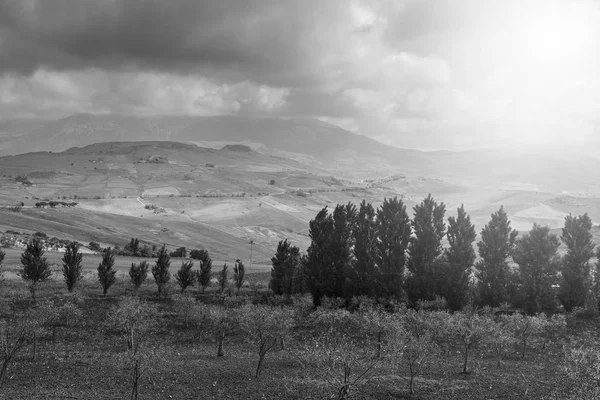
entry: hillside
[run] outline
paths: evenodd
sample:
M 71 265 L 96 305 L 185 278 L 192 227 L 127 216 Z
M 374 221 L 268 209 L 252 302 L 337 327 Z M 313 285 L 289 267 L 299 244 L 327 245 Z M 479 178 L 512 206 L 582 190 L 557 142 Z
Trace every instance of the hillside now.
M 367 137 L 350 132 L 331 124 L 312 119 L 254 118 L 234 116 L 214 116 L 208 117 L 172 116 L 141 117 L 118 115 L 99 115 L 81 114 L 55 121 L 40 123 L 6 124 L 7 129 L 15 125 L 13 134 L 6 133 L 0 144 L 0 156 L 35 151 L 64 151 L 71 148 L 88 146 L 99 142 L 117 142 L 125 139 L 130 142 L 165 141 L 192 143 L 219 149 L 229 145 L 249 147 L 265 155 L 274 155 L 286 160 L 294 160 L 308 166 L 330 171 L 334 174 L 350 175 L 366 179 L 379 178 L 399 173 L 443 180 L 457 184 L 493 188 L 524 188 L 537 191 L 564 192 L 594 196 L 600 194 L 600 182 L 592 178 L 600 168 L 600 159 L 589 152 L 564 146 L 558 151 L 532 147 L 515 149 L 510 147 L 498 149 L 425 152 L 388 146 Z M 29 133 L 22 133 L 26 126 L 35 127 Z
M 106 245 L 123 244 L 134 236 L 146 241 L 165 243 L 171 247 L 184 246 L 191 248 L 204 247 L 222 259 L 232 258 L 237 250 L 247 247 L 250 238 L 255 240 L 256 261 L 268 262 L 278 241 L 287 238 L 305 247 L 308 222 L 321 206 L 322 200 L 315 194 L 319 191 L 340 190 L 353 186 L 352 182 L 342 178 L 333 178 L 328 171 L 303 165 L 295 161 L 258 153 L 245 146 L 234 145 L 218 150 L 177 142 L 114 142 L 69 149 L 61 153 L 39 152 L 13 156 L 0 157 L 0 205 L 8 206 L 22 202 L 26 205 L 20 212 L 0 211 L 0 229 L 31 233 L 41 230 L 50 235 L 87 242 L 96 241 Z M 79 203 L 73 208 L 39 208 L 35 205 L 50 200 L 66 200 Z M 294 202 L 295 198 L 302 199 L 302 206 Z
M 276 149 L 322 157 L 332 157 L 336 158 L 360 155 L 366 157 L 381 157 L 390 158 L 402 152 L 411 155 L 419 153 L 409 150 L 402 150 L 390 147 L 367 137 L 350 132 L 329 123 L 311 119 L 254 118 L 231 116 L 216 116 L 204 117 L 182 116 L 141 117 L 117 115 L 99 115 L 81 114 L 47 123 L 26 135 L 2 146 L 0 155 L 17 154 L 34 151 L 63 151 L 71 147 L 79 147 L 100 142 L 122 141 L 125 137 L 128 141 L 166 140 L 182 142 L 199 141 L 222 141 L 241 142 L 247 140 L 264 144 Z
M 451 168 L 465 168 L 483 160 L 458 158 L 440 176 L 448 175 L 448 179 L 400 172 L 398 167 L 359 163 L 332 163 L 314 158 L 306 162 L 264 152 L 264 148 L 232 143 L 215 149 L 171 141 L 147 141 L 143 142 L 110 142 L 71 148 L 61 153 L 39 152 L 0 157 L 0 206 L 25 204 L 20 213 L 0 209 L 0 229 L 31 233 L 42 231 L 49 235 L 84 242 L 95 241 L 105 245 L 122 245 L 135 236 L 147 242 L 165 243 L 170 247 L 206 248 L 221 261 L 247 256 L 249 240 L 254 240 L 255 262 L 268 264 L 279 240 L 289 239 L 303 250 L 309 245 L 308 223 L 323 206 L 333 207 L 339 203 L 368 201 L 377 206 L 387 197 L 400 196 L 410 209 L 430 193 L 446 204 L 448 217 L 463 203 L 478 231 L 487 223 L 490 214 L 503 205 L 517 230 L 527 231 L 534 222 L 548 225 L 558 233 L 566 214 L 588 212 L 596 224 L 600 221 L 600 199 L 596 195 L 547 190 L 522 178 L 528 173 L 500 184 L 464 178 L 465 174 L 452 176 Z M 51 200 L 78 203 L 75 207 L 40 208 L 35 206 Z M 502 178 L 506 172 L 489 168 L 471 171 L 471 176 L 481 175 L 481 180 L 496 173 Z M 503 156 L 497 154 L 489 159 L 502 167 Z M 564 165 L 557 164 L 553 167 L 562 172 Z M 448 153 L 446 161 L 455 154 Z

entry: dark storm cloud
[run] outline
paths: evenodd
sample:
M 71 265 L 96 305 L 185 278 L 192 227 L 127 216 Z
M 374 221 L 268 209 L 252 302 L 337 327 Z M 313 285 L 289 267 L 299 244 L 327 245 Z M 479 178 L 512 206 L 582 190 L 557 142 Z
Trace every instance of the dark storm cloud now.
M 317 69 L 312 64 L 319 49 L 318 36 L 314 36 L 315 22 L 336 18 L 336 1 L 323 2 L 302 0 L 282 2 L 274 0 L 232 0 L 210 1 L 185 0 L 171 1 L 147 0 L 121 0 L 107 1 L 85 0 L 5 0 L 0 3 L 0 71 L 27 75 L 41 67 L 59 70 L 66 70 L 90 67 L 113 69 L 135 67 L 147 70 L 165 70 L 178 73 L 201 73 L 229 79 L 242 75 L 257 82 L 278 86 L 314 85 Z
M 288 94 L 286 105 L 277 113 L 286 116 L 298 116 L 302 117 L 325 116 L 336 118 L 358 117 L 359 110 L 355 107 L 349 99 L 339 92 L 328 93 L 319 90 L 305 89 L 294 89 Z

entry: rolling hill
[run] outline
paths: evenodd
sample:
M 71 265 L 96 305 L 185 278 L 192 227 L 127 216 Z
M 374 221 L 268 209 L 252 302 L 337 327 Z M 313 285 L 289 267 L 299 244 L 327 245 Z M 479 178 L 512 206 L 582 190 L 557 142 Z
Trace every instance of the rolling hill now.
M 405 157 L 418 156 L 419 152 L 390 147 L 365 136 L 352 133 L 334 125 L 313 119 L 255 118 L 232 116 L 211 116 L 207 117 L 179 116 L 142 117 L 118 115 L 99 115 L 81 114 L 44 124 L 26 135 L 2 146 L 0 155 L 6 155 L 37 151 L 63 151 L 72 147 L 79 147 L 100 142 L 165 140 L 181 142 L 206 141 L 219 141 L 242 142 L 247 140 L 267 145 L 275 149 L 333 159 L 359 155 L 363 157 L 382 157 L 390 159 L 401 154 Z
M 366 180 L 379 173 L 379 177 L 397 173 L 441 179 L 458 184 L 471 184 L 484 187 L 523 187 L 543 191 L 584 193 L 588 195 L 600 194 L 600 182 L 592 178 L 600 168 L 600 158 L 565 146 L 558 153 L 536 148 L 513 148 L 509 146 L 499 149 L 425 152 L 388 146 L 370 138 L 350 132 L 331 124 L 313 119 L 259 118 L 235 116 L 213 116 L 207 117 L 177 116 L 138 117 L 134 116 L 81 114 L 55 121 L 35 124 L 7 124 L 7 129 L 17 125 L 19 130 L 0 141 L 0 155 L 11 155 L 40 151 L 64 151 L 71 148 L 88 146 L 96 143 L 124 141 L 132 142 L 167 141 L 198 144 L 211 147 L 242 143 L 266 155 L 273 155 L 330 170 L 335 174 L 351 170 L 356 177 L 362 172 Z M 22 133 L 26 126 L 35 127 L 29 133 Z
M 133 236 L 145 241 L 164 243 L 171 247 L 206 248 L 218 259 L 236 259 L 252 238 L 255 242 L 256 260 L 267 264 L 279 240 L 289 239 L 303 250 L 309 245 L 308 223 L 323 206 L 351 202 L 358 203 L 364 199 L 378 206 L 385 197 L 401 196 L 410 209 L 429 193 L 447 204 L 448 216 L 464 202 L 478 230 L 488 221 L 490 214 L 504 204 L 518 230 L 528 230 L 535 221 L 559 229 L 565 214 L 589 212 L 594 221 L 600 220 L 600 201 L 597 197 L 563 194 L 512 182 L 492 188 L 471 182 L 458 183 L 443 179 L 397 172 L 396 168 L 381 169 L 368 164 L 344 165 L 304 163 L 275 155 L 260 153 L 245 145 L 231 144 L 219 149 L 200 147 L 194 144 L 164 141 L 141 142 L 108 142 L 72 148 L 60 153 L 38 152 L 0 158 L 0 205 L 8 206 L 22 203 L 26 206 L 18 213 L 0 209 L 0 229 L 31 233 L 43 231 L 50 235 L 82 242 L 96 241 L 106 245 L 124 244 Z M 36 203 L 52 201 L 78 202 L 76 207 L 36 207 Z
M 0 231 L 13 230 L 31 233 L 41 230 L 51 235 L 86 242 L 94 240 L 106 245 L 123 244 L 132 237 L 190 248 L 205 247 L 219 259 L 235 259 L 237 249 L 245 249 L 251 239 L 255 241 L 257 259 L 267 264 L 279 240 L 289 239 L 303 250 L 308 246 L 308 223 L 322 206 L 366 200 L 378 205 L 387 197 L 400 196 L 410 209 L 430 193 L 447 204 L 448 216 L 463 203 L 479 231 L 489 219 L 489 215 L 503 204 L 518 230 L 528 230 L 535 221 L 559 230 L 565 214 L 588 212 L 596 224 L 600 219 L 600 183 L 594 176 L 600 168 L 600 159 L 576 153 L 546 153 L 532 149 L 499 149 L 425 152 L 392 147 L 317 120 L 232 117 L 157 117 L 147 118 L 112 115 L 78 115 L 68 118 L 39 124 L 20 121 L 2 126 L 20 128 L 3 134 L 0 144 L 4 156 L 0 157 L 0 207 L 24 203 L 25 207 L 17 213 L 0 209 Z M 51 200 L 78 202 L 75 208 L 35 208 L 36 203 Z

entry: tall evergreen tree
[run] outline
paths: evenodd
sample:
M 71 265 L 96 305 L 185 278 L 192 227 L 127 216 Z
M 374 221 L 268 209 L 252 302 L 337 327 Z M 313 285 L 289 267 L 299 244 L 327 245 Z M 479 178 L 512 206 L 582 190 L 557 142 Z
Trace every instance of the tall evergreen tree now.
M 443 202 L 439 204 L 429 195 L 422 202 L 414 207 L 414 216 L 412 222 L 414 235 L 411 239 L 408 248 L 409 259 L 407 265 L 410 274 L 406 281 L 405 287 L 409 302 L 412 306 L 419 300 L 432 300 L 437 293 L 437 282 L 438 275 L 435 269 L 436 263 L 443 250 L 441 243 L 446 231 L 444 220 L 445 212 L 445 206 Z
M 7 253 L 3 252 L 0 248 L 0 283 L 2 282 L 4 278 L 3 276 L 3 272 L 1 268 L 6 254 Z
M 164 244 L 159 251 L 157 260 L 151 270 L 157 286 L 159 296 L 163 295 L 171 276 L 169 271 L 170 263 L 170 257 Z
M 356 206 L 350 202 L 345 205 L 338 204 L 332 213 L 333 221 L 333 236 L 330 250 L 333 263 L 334 276 L 332 284 L 333 286 L 330 296 L 341 297 L 346 294 L 346 281 L 351 271 L 353 260 L 353 254 L 352 249 L 354 245 L 354 239 L 353 235 L 356 224 L 357 213 Z
M 403 277 L 406 264 L 406 252 L 411 236 L 411 231 L 410 219 L 403 202 L 396 197 L 392 199 L 385 199 L 382 205 L 377 209 L 376 226 L 375 259 L 378 268 L 377 287 L 378 294 L 389 297 L 400 299 L 402 295 Z
M 457 209 L 457 217 L 450 216 L 448 219 L 448 225 L 447 238 L 450 246 L 445 250 L 444 269 L 441 273 L 440 292 L 442 296 L 446 299 L 448 307 L 454 311 L 462 309 L 468 302 L 469 282 L 471 268 L 474 264 L 476 257 L 475 251 L 473 247 L 473 243 L 476 239 L 476 233 L 474 225 L 471 222 L 470 217 L 466 212 L 463 205 Z
M 284 294 L 288 296 L 299 291 L 296 278 L 299 272 L 301 258 L 299 248 L 293 245 L 286 239 L 279 242 L 275 255 L 271 258 L 272 266 L 269 287 L 275 294 L 280 295 Z
M 205 250 L 201 250 L 196 254 L 195 254 L 200 261 L 200 267 L 198 272 L 197 270 L 197 278 L 198 282 L 202 289 L 202 293 L 204 294 L 205 290 L 210 284 L 211 277 L 212 273 L 212 261 L 208 253 L 209 252 Z
M 236 293 L 239 295 L 240 288 L 242 287 L 244 281 L 245 273 L 245 267 L 243 263 L 240 259 L 237 259 L 234 265 L 234 277 L 233 275 L 234 284 L 237 290 Z
M 561 283 L 558 297 L 565 309 L 569 311 L 576 307 L 584 307 L 591 285 L 590 266 L 589 261 L 594 255 L 594 246 L 591 229 L 592 227 L 592 222 L 587 213 L 583 215 L 575 217 L 571 215 L 565 217 L 565 225 L 562 231 L 561 239 L 567 247 L 567 252 L 562 261 L 561 271 L 563 279 Z
M 228 268 L 227 264 L 224 264 L 221 270 L 218 275 L 218 282 L 220 289 L 221 294 L 224 292 L 227 287 L 229 281 L 228 278 Z
M 309 236 L 311 241 L 303 267 L 306 285 L 312 296 L 314 306 L 319 306 L 323 296 L 329 296 L 333 295 L 337 280 L 335 266 L 331 253 L 334 230 L 333 218 L 329 213 L 326 206 L 309 223 Z
M 28 282 L 30 291 L 32 298 L 35 298 L 36 288 L 42 283 L 47 281 L 51 275 L 50 265 L 45 257 L 43 257 L 44 253 L 43 243 L 38 236 L 34 236 L 32 240 L 29 241 L 25 250 L 21 255 L 21 259 L 22 269 L 19 273 L 22 279 Z
M 597 307 L 600 311 L 600 246 L 596 248 L 596 258 L 597 260 L 595 266 L 593 286 L 594 288 L 594 295 Z M 1 263 L 1 254 L 0 256 L 0 265 Z
M 560 242 L 558 236 L 550 233 L 550 227 L 534 224 L 531 230 L 522 237 L 516 240 L 512 256 L 515 263 L 519 265 L 517 275 L 519 306 L 530 314 L 535 314 L 540 312 L 554 309 L 556 297 L 551 287 L 558 282 L 559 257 L 557 252 Z
M 353 231 L 354 241 L 354 261 L 352 271 L 349 277 L 349 290 L 348 297 L 364 295 L 373 295 L 375 287 L 374 282 L 377 275 L 375 260 L 376 248 L 376 232 L 375 211 L 372 205 L 363 200 L 360 205 Z
M 82 271 L 82 253 L 79 252 L 80 246 L 76 241 L 73 241 L 67 245 L 62 259 L 63 263 L 63 276 L 69 292 L 72 292 L 79 281 L 83 278 Z
M 481 305 L 485 305 L 494 307 L 498 307 L 501 303 L 509 300 L 509 290 L 513 277 L 506 258 L 511 256 L 512 252 L 518 232 L 510 227 L 510 222 L 507 215 L 502 206 L 499 210 L 491 215 L 491 219 L 481 232 L 481 240 L 477 244 L 481 260 L 477 265 L 479 284 L 479 292 Z
M 115 259 L 115 252 L 108 246 L 103 252 L 101 263 L 99 265 L 97 270 L 98 272 L 98 278 L 103 290 L 103 294 L 105 297 L 109 288 L 115 283 L 116 279 L 116 270 L 114 269 Z

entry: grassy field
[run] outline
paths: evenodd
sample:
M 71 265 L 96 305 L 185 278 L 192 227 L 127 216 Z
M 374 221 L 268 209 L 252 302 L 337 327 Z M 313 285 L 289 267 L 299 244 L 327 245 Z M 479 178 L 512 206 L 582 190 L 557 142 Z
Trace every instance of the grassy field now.
M 257 359 L 256 350 L 245 342 L 241 334 L 234 334 L 225 339 L 225 357 L 216 357 L 216 340 L 200 326 L 193 323 L 186 328 L 171 299 L 157 299 L 155 286 L 148 281 L 136 294 L 158 308 L 155 327 L 142 337 L 142 348 L 147 354 L 140 390 L 140 399 L 328 399 L 336 391 L 324 379 L 326 372 L 307 361 L 303 352 L 302 332 L 294 329 L 285 350 L 277 349 L 267 356 L 265 370 L 260 380 L 253 377 Z M 78 291 L 82 301 L 83 317 L 70 326 L 58 328 L 54 341 L 50 330 L 43 331 L 39 336 L 37 359 L 32 361 L 31 341 L 26 343 L 9 368 L 8 378 L 0 390 L 0 399 L 129 399 L 131 384 L 131 371 L 127 364 L 125 337 L 105 328 L 105 322 L 110 311 L 124 296 L 132 295 L 132 289 L 123 282 L 116 283 L 107 297 L 101 297 L 98 283 L 84 281 Z M 583 320 L 569 326 L 567 340 L 551 342 L 545 349 L 534 347 L 523 360 L 516 349 L 507 349 L 502 367 L 497 367 L 494 353 L 480 346 L 473 349 L 470 374 L 461 374 L 462 354 L 458 343 L 440 354 L 416 381 L 416 395 L 408 395 L 408 372 L 404 369 L 393 368 L 386 358 L 376 366 L 374 378 L 352 397 L 358 399 L 566 399 L 577 389 L 564 372 L 564 344 L 583 338 L 591 345 L 599 342 L 596 333 L 600 325 L 598 320 Z M 22 282 L 6 281 L 0 293 L 2 303 L 20 294 L 27 295 Z M 44 285 L 39 291 L 39 298 L 50 298 L 66 291 L 60 282 L 55 281 Z M 244 288 L 241 295 L 250 301 L 262 297 L 259 293 Z M 214 302 L 214 292 L 210 291 L 196 301 L 199 308 L 203 302 Z M 31 301 L 25 299 L 18 302 L 21 308 L 31 307 Z M 174 283 L 169 290 L 177 292 Z

